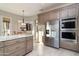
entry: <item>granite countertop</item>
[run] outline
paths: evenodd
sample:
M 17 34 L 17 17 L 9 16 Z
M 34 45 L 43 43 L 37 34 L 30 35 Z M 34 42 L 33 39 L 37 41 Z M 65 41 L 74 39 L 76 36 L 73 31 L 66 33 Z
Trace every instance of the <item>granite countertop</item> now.
M 22 34 L 20 35 L 14 35 L 4 36 L 0 36 L 0 41 L 12 40 L 15 39 L 25 37 L 34 36 L 32 35 L 27 35 L 23 34 L 25 35 Z

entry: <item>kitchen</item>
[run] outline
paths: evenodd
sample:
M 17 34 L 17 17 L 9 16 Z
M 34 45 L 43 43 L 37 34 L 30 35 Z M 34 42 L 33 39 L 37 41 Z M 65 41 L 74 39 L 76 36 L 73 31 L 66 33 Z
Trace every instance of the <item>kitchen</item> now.
M 79 55 L 79 53 L 75 53 L 78 52 L 79 52 L 79 48 L 78 44 L 79 46 L 78 34 L 79 36 L 78 31 L 78 27 L 79 23 L 78 20 L 79 4 L 75 3 L 58 3 L 60 4 L 54 3 L 46 4 L 40 3 L 36 4 L 28 3 L 30 4 L 25 3 L 19 4 L 20 3 L 12 4 L 7 3 L 9 4 L 2 3 L 4 4 L 0 4 L 0 9 L 1 7 L 0 14 L 0 55 L 3 56 L 25 56 L 25 55 L 27 56 L 33 53 L 34 53 L 33 56 L 35 53 L 39 53 L 36 55 L 42 55 L 43 51 L 40 51 L 43 49 L 42 45 L 49 49 L 53 50 L 53 49 L 57 48 L 57 50 L 62 52 L 62 49 L 67 50 L 65 49 L 69 49 L 66 51 L 69 51 L 73 53 L 72 55 L 74 55 L 74 53 L 78 55 Z M 39 50 L 37 51 L 35 51 L 35 48 Z M 61 55 L 64 53 L 65 54 L 67 54 L 63 52 Z M 33 16 L 27 16 L 30 15 L 31 15 Z M 21 8 L 19 7 L 20 5 L 21 7 Z M 29 4 L 29 9 L 28 7 Z M 33 13 L 33 15 L 32 14 L 30 13 Z M 29 14 L 28 13 L 29 10 Z M 71 55 L 70 53 L 69 55 Z M 25 7 L 22 7 L 23 6 Z M 44 7 L 41 7 L 42 6 Z M 2 8 L 3 7 L 5 8 Z M 32 10 L 33 9 L 35 10 Z M 13 11 L 10 11 L 11 10 Z M 37 12 L 38 11 L 40 12 Z M 33 52 L 34 51 L 36 52 Z

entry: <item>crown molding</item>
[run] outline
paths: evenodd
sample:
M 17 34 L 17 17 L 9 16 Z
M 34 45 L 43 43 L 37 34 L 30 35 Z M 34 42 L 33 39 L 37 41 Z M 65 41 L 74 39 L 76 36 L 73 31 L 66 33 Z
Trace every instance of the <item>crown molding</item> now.
M 41 11 L 40 12 L 39 14 L 45 13 L 53 10 L 57 9 L 68 6 L 73 4 L 75 3 L 66 3 L 68 4 L 64 4 L 53 8 L 48 8 L 46 11 L 45 9 Z

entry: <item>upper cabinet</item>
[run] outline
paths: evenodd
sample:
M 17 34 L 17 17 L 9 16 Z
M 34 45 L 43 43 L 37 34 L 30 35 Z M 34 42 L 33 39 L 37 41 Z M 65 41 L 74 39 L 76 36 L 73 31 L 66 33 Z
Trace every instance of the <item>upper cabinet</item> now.
M 58 10 L 54 10 L 50 12 L 49 13 L 49 20 L 55 20 L 59 19 L 59 8 Z
M 54 10 L 52 11 L 51 11 L 41 14 L 38 15 L 38 21 L 40 24 L 44 24 L 49 20 L 55 20 L 59 19 L 59 10 Z
M 62 7 L 64 8 L 60 8 L 59 15 L 60 18 L 67 18 L 68 17 L 67 12 L 68 14 L 68 10 L 67 7 Z
M 78 15 L 78 11 L 77 4 L 73 4 L 73 5 L 68 6 L 68 17 L 77 17 Z
M 38 24 L 42 24 L 45 23 L 44 20 L 44 15 L 43 14 L 39 14 L 38 17 Z
M 74 4 L 67 6 L 57 9 L 51 11 L 41 14 L 39 14 L 38 18 L 40 19 L 38 20 L 40 24 L 43 24 L 47 22 L 45 21 L 52 20 L 56 20 L 60 19 L 67 18 L 77 17 L 78 15 L 78 4 Z
M 38 23 L 41 24 L 45 24 L 48 19 L 49 21 L 49 13 L 42 13 L 44 14 L 39 14 L 38 17 Z
M 77 17 L 78 15 L 78 11 L 77 4 L 72 4 L 74 5 L 65 6 L 67 7 L 60 8 L 60 19 L 64 18 L 68 18 Z

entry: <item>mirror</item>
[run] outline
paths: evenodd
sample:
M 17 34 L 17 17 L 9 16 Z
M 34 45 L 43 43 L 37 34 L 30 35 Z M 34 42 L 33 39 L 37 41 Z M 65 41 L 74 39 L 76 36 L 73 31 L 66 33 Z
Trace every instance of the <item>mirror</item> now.
M 10 17 L 3 17 L 3 23 L 4 35 L 9 35 L 10 33 L 10 27 L 9 29 L 10 25 Z

